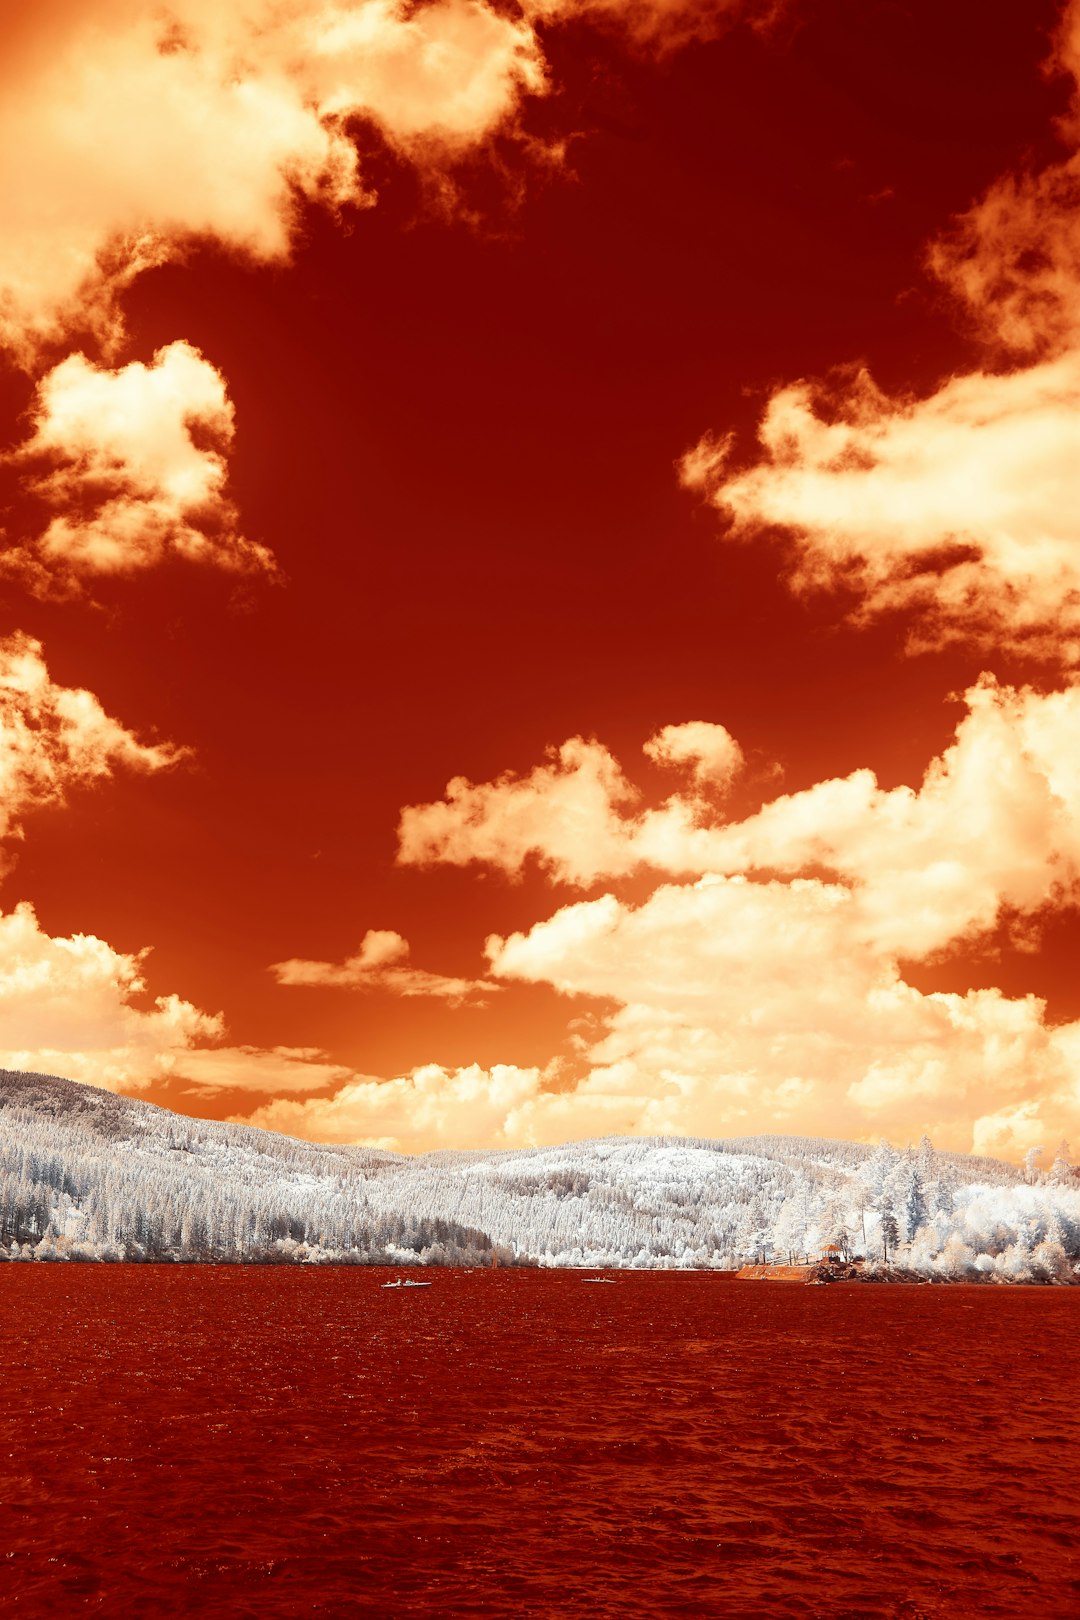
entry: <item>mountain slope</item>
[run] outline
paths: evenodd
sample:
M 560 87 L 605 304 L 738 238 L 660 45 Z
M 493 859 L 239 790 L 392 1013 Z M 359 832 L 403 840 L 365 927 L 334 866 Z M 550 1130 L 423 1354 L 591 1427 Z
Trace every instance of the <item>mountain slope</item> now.
M 1032 1186 L 1017 1168 L 989 1159 L 934 1152 L 927 1142 L 905 1152 L 835 1141 L 773 1136 L 726 1141 L 618 1138 L 489 1153 L 439 1152 L 413 1158 L 372 1149 L 316 1145 L 237 1125 L 197 1120 L 56 1077 L 0 1072 L 0 1258 L 490 1264 L 494 1254 L 504 1263 L 664 1267 L 726 1267 L 768 1255 L 815 1253 L 828 1242 L 876 1261 L 883 1255 L 925 1275 L 1065 1280 L 1080 1257 L 1080 1182 L 1062 1159 Z

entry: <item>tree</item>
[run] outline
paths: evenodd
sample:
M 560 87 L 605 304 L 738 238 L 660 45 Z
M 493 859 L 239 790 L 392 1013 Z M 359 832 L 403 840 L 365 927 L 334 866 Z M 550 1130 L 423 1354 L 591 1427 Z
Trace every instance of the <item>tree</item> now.
M 1025 1166 L 1026 1178 L 1029 1183 L 1035 1183 L 1039 1178 L 1038 1161 L 1044 1154 L 1044 1148 L 1041 1144 L 1028 1149 L 1025 1158 Z
M 859 1174 L 874 1201 L 879 1202 L 885 1194 L 887 1183 L 894 1172 L 899 1161 L 899 1154 L 883 1137 L 860 1169 Z
M 1073 1179 L 1073 1171 L 1070 1147 L 1068 1141 L 1063 1139 L 1058 1146 L 1049 1175 L 1050 1182 L 1055 1185 L 1063 1185 L 1070 1184 Z
M 845 1260 L 851 1259 L 852 1249 L 852 1236 L 848 1221 L 848 1212 L 840 1198 L 833 1198 L 826 1204 L 819 1221 L 819 1228 L 822 1242 L 825 1247 L 836 1246 L 840 1251 Z
M 899 1241 L 899 1234 L 896 1218 L 890 1206 L 885 1205 L 881 1212 L 880 1226 L 883 1262 L 888 1263 L 889 1252 L 890 1246 L 894 1251 Z
M 922 1179 L 917 1164 L 912 1163 L 905 1180 L 903 1212 L 906 1241 L 910 1242 L 927 1218 L 927 1208 Z

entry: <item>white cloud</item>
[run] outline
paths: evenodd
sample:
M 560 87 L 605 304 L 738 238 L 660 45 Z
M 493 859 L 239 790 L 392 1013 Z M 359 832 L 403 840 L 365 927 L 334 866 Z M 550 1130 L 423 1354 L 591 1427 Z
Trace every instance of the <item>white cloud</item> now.
M 973 1119 L 988 1107 L 1011 1107 L 1036 1095 L 1064 1127 L 1079 1118 L 1071 1044 L 1078 1029 L 1053 1030 L 1037 998 L 1009 999 L 993 988 L 958 994 L 923 994 L 902 979 L 893 959 L 873 953 L 859 935 L 856 901 L 848 889 L 814 880 L 751 882 L 743 878 L 706 877 L 691 885 L 661 886 L 639 907 L 607 897 L 566 907 L 526 932 L 488 942 L 493 974 L 515 980 L 552 985 L 567 995 L 603 998 L 616 1003 L 578 1053 L 585 1078 L 576 1089 L 535 1100 L 528 1125 L 545 1140 L 556 1140 L 580 1101 L 588 1117 L 601 1097 L 610 1129 L 708 1134 L 777 1128 L 829 1135 L 918 1134 L 928 1126 L 957 1149 L 970 1145 Z
M 1038 1114 L 1039 1103 L 1027 1101 L 978 1118 L 973 1127 L 973 1152 L 992 1156 L 1018 1158 L 1029 1149 L 1043 1142 L 1047 1135 Z
M 427 997 L 444 1000 L 454 1005 L 499 991 L 497 985 L 437 974 L 411 966 L 409 944 L 401 935 L 389 930 L 368 930 L 357 952 L 342 963 L 300 959 L 291 959 L 271 965 L 271 970 L 279 984 L 287 986 L 325 986 L 364 990 L 384 990 L 404 998 Z
M 538 28 L 585 15 L 602 18 L 652 50 L 709 35 L 742 6 L 760 11 L 756 0 L 553 0 L 520 13 L 486 0 L 436 0 L 418 7 L 401 0 L 170 0 L 151 8 L 137 0 L 40 0 L 5 22 L 5 50 L 0 56 L 0 345 L 32 371 L 58 346 L 96 343 L 114 360 L 124 339 L 123 293 L 144 272 L 211 242 L 256 264 L 288 261 L 305 206 L 340 211 L 373 203 L 360 171 L 364 121 L 451 196 L 450 165 L 501 131 L 523 137 L 517 118 L 524 99 L 550 89 Z M 70 355 L 40 383 L 34 436 L 20 454 L 52 516 L 40 534 L 8 549 L 6 568 L 41 596 L 69 592 L 86 578 L 134 572 L 175 554 L 236 571 L 273 570 L 270 553 L 243 537 L 224 483 L 234 421 L 221 376 L 190 346 L 180 341 L 158 352 L 151 367 L 133 363 L 108 372 L 82 354 Z
M 477 785 L 460 776 L 448 783 L 445 801 L 407 808 L 402 812 L 399 837 L 399 861 L 410 864 L 486 862 L 516 876 L 530 855 L 536 855 L 564 882 L 589 882 L 597 872 L 626 871 L 635 858 L 627 853 L 619 809 L 634 802 L 636 794 L 611 755 L 601 744 L 578 737 L 549 752 L 549 761 L 523 778 L 508 773 L 493 783 Z
M 768 1126 L 814 1131 L 920 1133 L 930 1126 L 956 1147 L 970 1146 L 973 1121 L 1037 1097 L 1060 1133 L 1080 1118 L 1080 1026 L 1053 1027 L 1037 997 L 1008 998 L 993 986 L 960 994 L 923 994 L 904 978 L 903 962 L 940 956 L 1008 921 L 1030 931 L 1046 911 L 1076 902 L 1080 849 L 1080 686 L 1049 694 L 999 686 L 987 676 L 969 692 L 954 740 L 916 786 L 883 790 L 869 770 L 773 799 L 754 815 L 725 821 L 723 800 L 706 801 L 696 779 L 657 810 L 647 810 L 603 745 L 576 740 L 530 774 L 478 785 L 458 781 L 441 805 L 415 807 L 402 818 L 403 855 L 411 860 L 483 861 L 515 876 L 531 855 L 558 881 L 587 884 L 652 869 L 697 882 L 662 883 L 638 905 L 611 894 L 563 908 L 525 931 L 487 942 L 492 975 L 608 1004 L 576 1039 L 576 1087 L 559 1065 L 513 1116 L 519 1140 L 556 1140 L 585 1120 L 611 1130 L 717 1132 Z M 672 728 L 647 750 L 653 758 L 691 759 L 670 737 L 703 743 L 695 728 Z M 738 758 L 737 748 L 718 727 L 718 758 Z
M 518 14 L 480 0 L 440 0 L 418 8 L 393 0 L 180 0 L 149 8 L 137 0 L 97 0 L 93 7 L 41 0 L 12 24 L 5 60 L 0 63 L 0 339 L 29 361 L 40 344 L 89 327 L 108 342 L 121 331 L 117 298 L 133 277 L 208 238 L 262 263 L 287 258 L 301 202 L 339 208 L 367 203 L 350 119 L 366 118 L 419 165 L 439 164 L 512 124 L 524 97 L 546 92 L 548 75 L 536 26 L 594 14 L 655 47 L 713 33 L 740 0 L 650 0 L 635 4 L 559 0 Z
M 0 640 L 0 839 L 20 836 L 22 816 L 33 806 L 62 803 L 68 789 L 89 784 L 109 775 L 116 766 L 151 772 L 168 768 L 184 757 L 184 751 L 169 744 L 145 744 L 105 712 L 97 698 L 88 691 L 58 685 L 51 680 L 40 643 L 20 632 Z
M 25 901 L 0 918 L 0 1068 L 53 1074 L 113 1090 L 137 1090 L 165 1080 L 181 1080 L 208 1091 L 237 1087 L 261 1092 L 310 1091 L 347 1079 L 349 1071 L 316 1050 L 222 1045 L 226 1032 L 221 1014 L 209 1015 L 175 994 L 149 998 L 143 971 L 147 950 L 124 954 L 94 935 L 50 936 L 40 926 L 33 907 Z
M 399 1151 L 421 1152 L 437 1149 L 510 1146 L 521 1140 L 515 1122 L 517 1111 L 539 1092 L 540 1071 L 498 1064 L 489 1071 L 474 1065 L 450 1071 L 432 1063 L 391 1081 L 359 1076 L 330 1098 L 305 1100 L 277 1099 L 243 1118 L 243 1123 L 326 1142 L 363 1144 Z
M 1080 869 L 1080 774 L 1074 765 L 1080 740 L 1080 687 L 1049 694 L 1001 687 L 986 677 L 966 694 L 967 713 L 958 726 L 954 742 L 930 765 L 919 788 L 880 789 L 871 771 L 861 771 L 770 802 L 758 814 L 715 831 L 707 848 L 711 870 L 801 872 L 818 865 L 828 867 L 849 887 L 856 905 L 858 935 L 873 952 L 923 959 L 961 940 L 993 929 L 1004 911 L 1036 916 L 1046 906 L 1073 903 Z
M 930 266 L 960 300 L 997 365 L 949 378 L 925 398 L 887 396 L 864 370 L 829 385 L 801 380 L 775 390 L 760 422 L 756 455 L 749 465 L 736 464 L 734 435 L 706 435 L 680 464 L 684 482 L 705 492 L 737 540 L 779 530 L 792 558 L 791 581 L 797 589 L 831 588 L 854 596 L 856 621 L 896 612 L 909 616 L 913 652 L 959 640 L 991 650 L 1006 648 L 1071 668 L 1080 665 L 1080 328 L 1080 159 L 1074 151 L 1061 163 L 1035 174 L 1005 176 L 930 250 Z M 1080 0 L 1072 0 L 1063 17 L 1055 60 L 1075 78 L 1080 67 Z M 1080 131 L 1080 105 L 1065 130 L 1074 146 Z
M 352 1073 L 348 1066 L 332 1062 L 322 1049 L 313 1047 L 234 1045 L 178 1045 L 160 1054 L 155 1078 L 185 1081 L 205 1096 L 224 1090 L 243 1090 L 274 1095 L 285 1093 L 307 1093 L 349 1080 Z M 224 1032 L 218 1015 L 213 1021 L 211 1034 Z M 125 1089 L 137 1083 L 130 1080 L 125 1083 Z
M 585 886 L 648 867 L 673 875 L 781 872 L 797 878 L 827 867 L 853 899 L 848 929 L 875 953 L 921 958 L 993 927 L 1004 909 L 1028 915 L 1072 897 L 1080 870 L 1080 771 L 1072 766 L 1080 748 L 1080 687 L 1049 694 L 1003 687 L 986 677 L 966 694 L 967 712 L 958 725 L 954 742 L 929 767 L 919 786 L 883 790 L 868 769 L 777 798 L 744 820 L 724 820 L 723 801 L 709 803 L 693 779 L 687 794 L 670 796 L 660 808 L 642 810 L 616 759 L 599 743 L 572 739 L 533 772 L 478 785 L 455 779 L 442 802 L 408 808 L 402 815 L 400 859 L 410 864 L 485 862 L 515 877 L 532 856 L 558 881 Z M 645 747 L 654 759 L 699 766 L 701 749 L 709 760 L 738 760 L 738 748 L 721 726 L 705 734 L 711 754 L 697 724 L 668 728 Z
M 707 815 L 710 801 L 727 788 L 743 762 L 740 749 L 723 726 L 699 721 L 666 727 L 644 745 L 645 754 L 657 765 L 681 769 L 690 779 L 690 792 L 671 796 L 661 808 L 632 814 L 641 797 L 608 750 L 599 742 L 576 737 L 549 751 L 547 762 L 521 777 L 510 771 L 491 783 L 475 785 L 462 776 L 449 782 L 444 800 L 405 808 L 399 821 L 399 863 L 409 865 L 486 863 L 517 877 L 531 857 L 539 861 L 558 882 L 587 885 L 602 877 L 624 875 L 643 863 L 671 870 L 699 870 L 700 817 Z
M 523 89 L 543 87 L 538 48 L 530 27 L 472 0 L 449 0 L 416 13 L 385 0 L 350 5 L 300 0 L 284 7 L 267 0 L 182 0 L 150 13 L 135 0 L 112 0 L 89 9 L 45 8 L 41 23 L 50 47 L 37 50 L 31 34 L 8 67 L 0 118 L 0 308 L 5 338 L 19 352 L 87 323 L 106 336 L 118 326 L 116 295 L 141 269 L 178 254 L 197 239 L 211 238 L 258 261 L 280 260 L 288 254 L 300 197 L 335 207 L 366 201 L 345 119 L 358 113 L 376 119 L 390 139 L 407 144 L 425 138 L 460 143 L 481 139 L 512 112 Z
M 951 380 L 929 398 L 907 402 L 884 397 L 865 375 L 832 391 L 800 382 L 774 393 L 759 427 L 760 459 L 744 471 L 729 471 L 730 441 L 704 440 L 683 460 L 683 481 L 705 490 L 738 539 L 753 535 L 765 526 L 787 532 L 796 587 L 848 589 L 856 594 L 863 620 L 896 610 L 916 615 L 910 645 L 923 648 L 959 638 L 989 648 L 1006 644 L 1074 665 L 1080 661 L 1080 534 L 1074 514 L 1080 505 L 1080 352 L 1001 376 L 980 372 Z
M 727 789 L 743 767 L 742 750 L 724 726 L 712 722 L 694 721 L 665 727 L 643 745 L 645 754 L 657 764 L 689 769 L 696 787 L 702 792 Z
M 145 1086 L 161 1074 L 173 1054 L 199 1039 L 213 1039 L 221 1035 L 221 1019 L 207 1016 L 177 996 L 161 997 L 145 1010 L 136 1004 L 145 988 L 140 955 L 122 954 L 91 934 L 53 939 L 40 928 L 33 907 L 25 902 L 0 918 L 0 1067 L 50 1072 L 97 1085 Z
M 1060 161 L 1041 170 L 1004 174 L 930 250 L 930 266 L 966 309 L 982 339 L 992 348 L 1030 356 L 1074 350 L 1080 337 L 1080 153 L 1080 98 L 1076 92 L 1080 71 L 1080 0 L 1066 0 L 1047 68 L 1073 79 L 1072 108 L 1057 128 L 1072 150 Z
M 29 471 L 28 487 L 55 515 L 31 545 L 8 553 L 2 564 L 42 592 L 73 588 L 84 576 L 132 573 L 158 563 L 169 554 L 236 572 L 274 569 L 270 553 L 238 534 L 236 512 L 226 493 L 227 456 L 234 434 L 234 414 L 220 374 L 190 345 L 178 341 L 158 351 L 149 365 L 134 362 L 115 370 L 99 368 L 80 354 L 69 356 L 40 382 L 34 412 L 34 432 L 12 457 Z

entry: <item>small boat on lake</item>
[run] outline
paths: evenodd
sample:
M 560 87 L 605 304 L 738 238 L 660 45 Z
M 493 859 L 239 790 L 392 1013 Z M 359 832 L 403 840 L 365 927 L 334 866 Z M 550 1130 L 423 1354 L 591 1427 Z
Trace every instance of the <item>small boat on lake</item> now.
M 381 1285 L 383 1289 L 406 1288 L 426 1288 L 432 1286 L 431 1281 L 424 1281 L 416 1279 L 402 1279 L 398 1278 L 393 1281 L 389 1281 Z
M 616 1280 L 612 1278 L 604 1277 L 587 1277 L 582 1279 L 583 1282 L 597 1284 L 614 1284 Z

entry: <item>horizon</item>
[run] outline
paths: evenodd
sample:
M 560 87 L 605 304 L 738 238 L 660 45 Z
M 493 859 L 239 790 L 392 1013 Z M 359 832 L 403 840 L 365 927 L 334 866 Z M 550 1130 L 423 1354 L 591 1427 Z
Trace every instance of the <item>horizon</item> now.
M 19 0 L 0 23 L 5 185 L 0 188 L 0 411 L 3 415 L 0 674 L 0 1068 L 58 1075 L 191 1115 L 394 1152 L 501 1151 L 606 1138 L 804 1136 L 871 1146 L 881 1137 L 1016 1162 L 1080 1133 L 1080 533 L 1080 257 L 1072 196 L 1080 151 L 1080 0 L 869 8 L 860 0 L 434 1 L 415 10 L 344 0 L 170 0 L 150 16 L 137 0 Z

